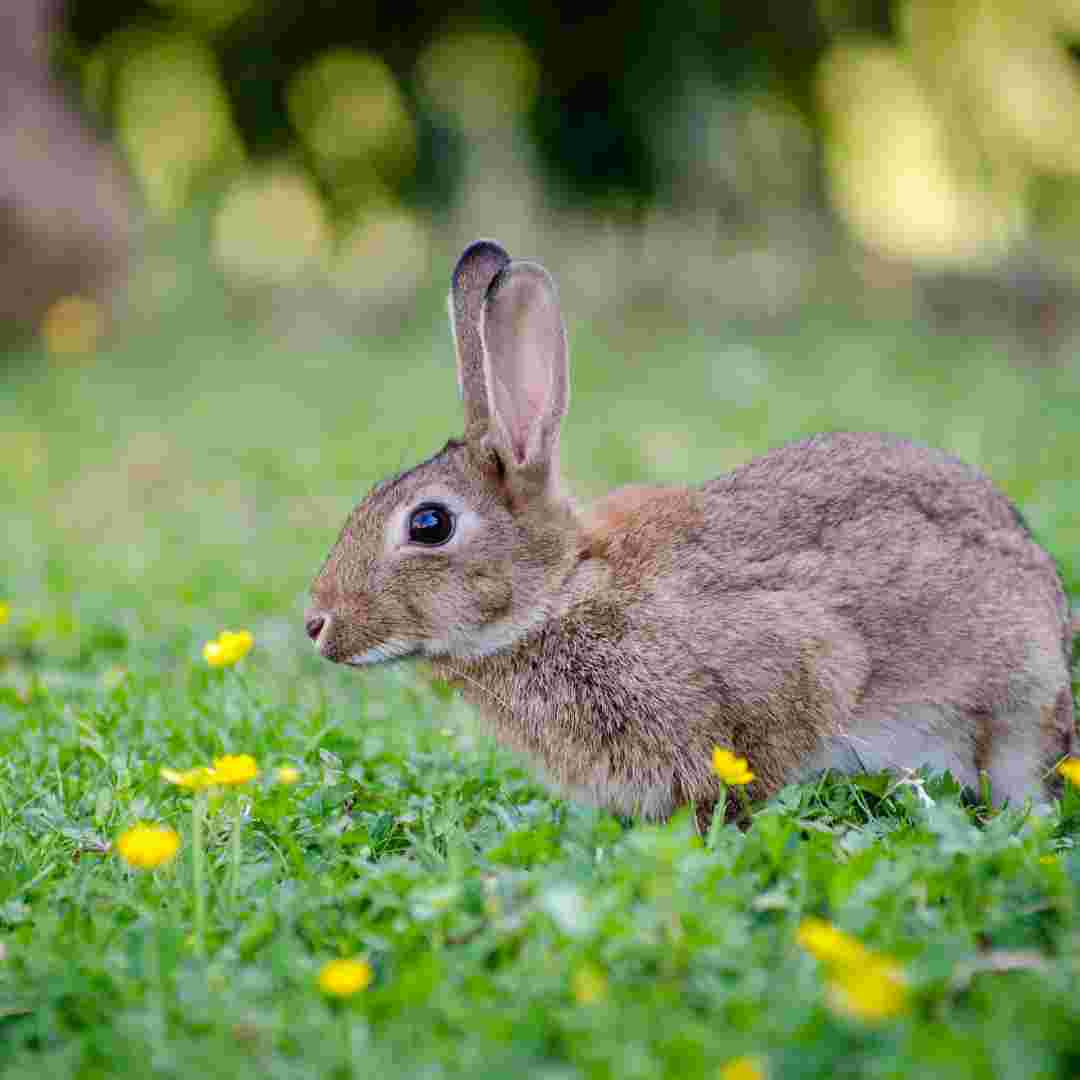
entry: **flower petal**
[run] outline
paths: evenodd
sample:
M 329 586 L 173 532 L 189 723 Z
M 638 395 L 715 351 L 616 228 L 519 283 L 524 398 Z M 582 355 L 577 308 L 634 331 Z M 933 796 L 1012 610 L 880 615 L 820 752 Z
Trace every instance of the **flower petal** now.
M 327 962 L 320 971 L 318 978 L 318 986 L 327 994 L 338 997 L 348 997 L 359 991 L 368 988 L 373 978 L 372 969 L 366 961 L 354 959 L 338 959 Z

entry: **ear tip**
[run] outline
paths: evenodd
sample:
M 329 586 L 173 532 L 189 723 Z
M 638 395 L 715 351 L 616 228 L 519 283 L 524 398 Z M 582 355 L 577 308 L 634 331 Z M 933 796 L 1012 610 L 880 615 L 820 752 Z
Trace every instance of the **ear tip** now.
M 452 273 L 451 286 L 454 291 L 459 289 L 465 276 L 470 275 L 482 276 L 489 281 L 511 263 L 510 256 L 495 240 L 479 239 L 468 245 L 459 258 Z

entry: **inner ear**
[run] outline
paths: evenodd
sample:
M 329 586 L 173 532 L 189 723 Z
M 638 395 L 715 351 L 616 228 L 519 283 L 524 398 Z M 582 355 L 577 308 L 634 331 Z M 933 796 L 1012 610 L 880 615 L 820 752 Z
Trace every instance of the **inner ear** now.
M 510 469 L 549 469 L 557 459 L 559 426 L 568 402 L 568 367 L 566 337 L 554 282 L 543 268 L 533 263 L 513 262 L 497 274 L 487 290 L 481 321 L 485 378 L 493 444 Z

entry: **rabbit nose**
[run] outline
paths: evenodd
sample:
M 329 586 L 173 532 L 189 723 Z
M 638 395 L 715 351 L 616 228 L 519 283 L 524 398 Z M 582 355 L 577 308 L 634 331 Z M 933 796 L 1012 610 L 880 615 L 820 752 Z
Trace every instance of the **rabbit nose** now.
M 313 642 L 317 642 L 323 629 L 328 621 L 328 616 L 322 612 L 310 610 L 305 613 L 305 628 L 309 637 Z

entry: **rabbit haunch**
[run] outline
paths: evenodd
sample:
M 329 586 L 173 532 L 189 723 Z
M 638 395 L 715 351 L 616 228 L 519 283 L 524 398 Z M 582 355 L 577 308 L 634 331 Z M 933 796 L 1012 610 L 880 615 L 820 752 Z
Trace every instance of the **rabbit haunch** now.
M 378 486 L 353 512 L 314 584 L 307 629 L 327 659 L 359 665 L 420 655 L 478 705 L 500 740 L 533 756 L 562 788 L 622 812 L 662 818 L 689 801 L 707 812 L 718 795 L 710 751 L 721 744 L 750 759 L 760 796 L 820 769 L 945 768 L 973 788 L 985 769 L 997 801 L 1040 797 L 1053 766 L 1074 744 L 1068 607 L 1053 561 L 1033 540 L 1012 505 L 976 470 L 939 452 L 884 435 L 838 433 L 792 443 L 698 488 L 627 487 L 581 510 L 562 488 L 558 466 L 559 427 L 568 399 L 566 342 L 554 286 L 540 267 L 512 261 L 492 242 L 467 249 L 453 275 L 451 305 L 466 433 L 421 465 Z M 416 512 L 434 507 L 454 521 L 450 538 L 432 545 L 411 527 Z

